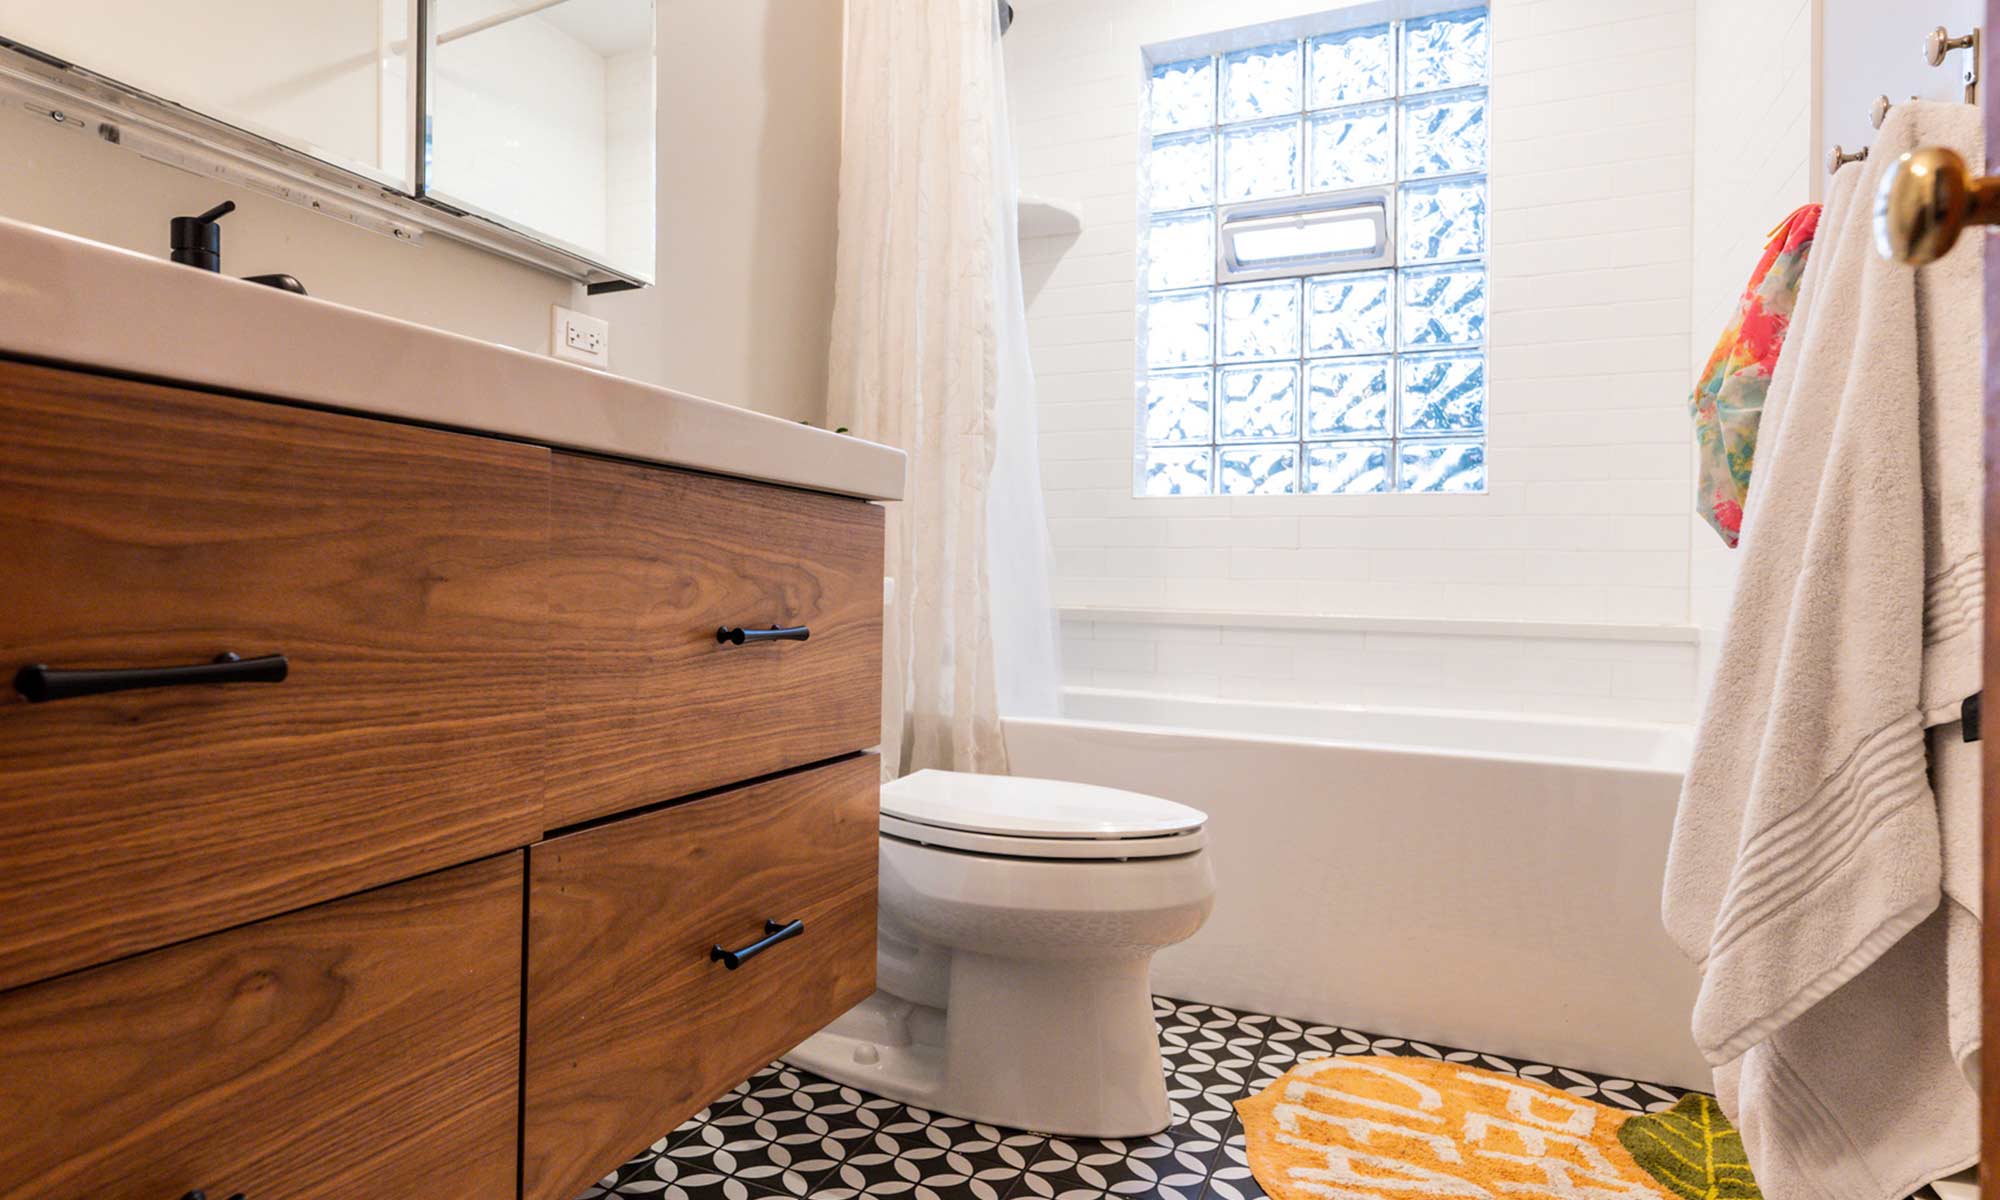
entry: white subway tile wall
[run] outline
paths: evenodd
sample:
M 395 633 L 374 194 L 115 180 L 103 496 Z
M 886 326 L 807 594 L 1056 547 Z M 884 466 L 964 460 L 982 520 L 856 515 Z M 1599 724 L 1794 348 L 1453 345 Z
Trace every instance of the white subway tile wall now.
M 1772 0 L 1748 7 L 1728 0 L 1696 0 L 1695 35 L 1704 81 L 1695 109 L 1694 224 L 1697 239 L 1693 262 L 1691 372 L 1699 370 L 1731 315 L 1771 228 L 1789 211 L 1815 198 L 1815 183 L 1825 177 L 1816 155 L 1813 48 L 1817 41 L 1813 0 Z M 1735 579 L 1736 556 L 1699 517 L 1694 517 L 1690 568 L 1692 620 L 1703 632 L 1704 678 L 1709 674 Z
M 1638 639 L 1288 629 L 1219 623 L 1177 625 L 1072 617 L 1062 621 L 1065 685 L 1223 699 L 1539 713 L 1668 722 L 1684 722 L 1697 668 L 1691 644 Z
M 1326 0 L 1015 0 L 1019 16 L 1005 43 L 1022 190 L 1078 206 L 1085 226 L 1078 236 L 1027 239 L 1023 251 L 1058 604 L 1072 606 L 1685 626 L 1689 621 L 1691 459 L 1685 401 L 1690 382 L 1695 0 L 1493 0 L 1488 492 L 1469 495 L 1187 497 L 1165 502 L 1133 497 L 1140 108 L 1146 77 L 1141 46 L 1325 12 Z M 1670 664 L 1603 672 L 1604 689 L 1481 688 L 1445 671 L 1440 650 L 1401 687 L 1405 702 L 1452 708 L 1537 704 L 1561 712 L 1588 696 L 1601 714 L 1689 718 L 1694 701 L 1694 645 L 1646 643 L 1633 662 L 1659 657 Z M 1121 674 L 1135 686 L 1185 685 L 1314 689 L 1308 638 L 1272 630 L 1290 675 L 1258 677 L 1194 670 L 1156 625 L 1113 638 L 1071 635 L 1068 643 L 1139 642 L 1155 649 L 1079 650 L 1070 679 L 1113 686 L 1122 669 L 1089 665 L 1098 652 L 1153 664 Z M 1480 653 L 1514 664 L 1513 678 L 1530 679 L 1552 655 L 1544 638 L 1489 638 Z M 1590 643 L 1575 657 L 1600 662 L 1607 643 Z

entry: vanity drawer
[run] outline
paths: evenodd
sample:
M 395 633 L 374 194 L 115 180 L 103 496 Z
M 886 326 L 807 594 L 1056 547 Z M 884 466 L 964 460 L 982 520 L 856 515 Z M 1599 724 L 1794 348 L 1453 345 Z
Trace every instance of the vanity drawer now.
M 197 1187 L 218 1199 L 241 1190 L 256 1200 L 350 1200 L 358 1197 L 513 1196 L 516 1175 L 522 856 L 519 851 L 3 994 L 0 1003 L 0 1200 L 176 1200 Z
M 548 452 L 541 448 L 4 361 L 0 365 L 0 770 L 0 988 L 14 986 L 515 847 L 539 836 L 545 684 Z M 209 663 L 223 653 L 287 657 L 284 681 L 167 686 L 31 703 L 11 683 L 29 663 L 67 669 L 160 668 Z
M 874 990 L 879 761 L 866 755 L 555 838 L 530 848 L 523 1161 L 523 1200 L 566 1200 Z M 714 946 L 738 949 L 765 936 L 766 921 L 803 923 L 803 933 L 770 946 L 732 971 L 711 958 Z
M 551 603 L 554 615 L 547 827 L 554 828 L 864 749 L 879 742 L 884 510 L 865 502 L 683 472 L 559 454 L 554 463 Z M 774 625 L 806 628 L 810 639 L 719 643 L 719 627 L 766 629 Z

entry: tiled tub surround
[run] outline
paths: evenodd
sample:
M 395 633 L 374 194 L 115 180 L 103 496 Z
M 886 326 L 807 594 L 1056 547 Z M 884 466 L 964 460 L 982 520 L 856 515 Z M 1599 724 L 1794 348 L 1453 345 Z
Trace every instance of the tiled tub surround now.
M 1685 405 L 1689 365 L 1694 0 L 1655 0 L 1607 6 L 1568 0 L 1493 0 L 1492 15 L 1488 491 L 1483 495 L 1132 497 L 1136 401 L 1140 104 L 1146 80 L 1138 48 L 1266 21 L 1281 22 L 1342 6 L 1329 0 L 1015 0 L 1020 14 L 1005 43 L 1023 190 L 1076 204 L 1083 216 L 1080 234 L 1029 239 L 1023 246 L 1057 600 L 1066 605 L 1650 625 L 1687 623 L 1691 477 Z
M 1697 632 L 1691 625 L 1623 626 L 1544 623 L 1310 618 L 1251 612 L 1215 613 L 1076 608 L 1063 611 L 1061 628 L 1065 687 L 1296 704 L 1381 705 L 1437 710 L 1609 718 L 1674 723 L 1692 722 L 1696 710 Z
M 1695 234 L 1692 267 L 1690 372 L 1699 371 L 1738 302 L 1747 275 L 1778 216 L 1814 199 L 1825 178 L 1817 136 L 1825 136 L 1815 108 L 1822 99 L 1816 60 L 1824 31 L 1820 0 L 1773 0 L 1748 6 L 1727 0 L 1696 0 L 1694 39 L 1703 79 L 1695 103 L 1692 215 Z M 1691 620 L 1703 630 L 1703 679 L 1711 674 L 1734 583 L 1737 559 L 1699 516 L 1692 515 Z M 1865 103 L 1856 103 L 1851 118 L 1861 120 Z M 1869 86 L 1878 86 L 1879 69 L 1870 71 Z M 1897 6 L 1878 6 L 1885 14 Z
M 1266 1195 L 1249 1171 L 1234 1101 L 1264 1087 L 1297 1062 L 1335 1055 L 1394 1055 L 1443 1059 L 1537 1080 L 1604 1104 L 1636 1111 L 1659 1111 L 1683 1095 L 1679 1089 L 1438 1045 L 1163 998 L 1155 1000 L 1175 1124 L 1152 1138 L 1112 1141 L 1062 1138 L 971 1123 L 862 1093 L 779 1063 L 772 1064 L 585 1192 L 582 1200 L 855 1200 L 862 1196 L 913 1200 L 1259 1200 Z

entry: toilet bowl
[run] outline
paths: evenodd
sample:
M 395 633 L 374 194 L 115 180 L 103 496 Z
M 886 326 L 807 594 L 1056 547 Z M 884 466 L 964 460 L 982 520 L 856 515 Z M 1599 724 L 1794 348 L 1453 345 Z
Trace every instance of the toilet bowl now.
M 918 1107 L 988 1123 L 1067 1136 L 1122 1138 L 1154 1134 L 1169 1126 L 1170 1116 L 1149 987 L 1149 963 L 1155 951 L 1193 935 L 1211 911 L 1214 887 L 1202 812 L 1155 797 L 1060 781 L 922 771 L 885 786 L 882 793 L 877 993 L 789 1054 L 786 1061 L 829 1078 Z

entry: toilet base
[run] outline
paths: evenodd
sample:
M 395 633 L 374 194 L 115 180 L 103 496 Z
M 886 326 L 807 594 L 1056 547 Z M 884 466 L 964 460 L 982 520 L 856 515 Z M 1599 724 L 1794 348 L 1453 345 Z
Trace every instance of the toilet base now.
M 930 1110 L 999 1126 L 1072 1137 L 1129 1138 L 1157 1134 L 1172 1122 L 1152 1005 L 1147 958 L 1133 957 L 1099 963 L 1022 961 L 958 950 L 951 953 L 946 1005 L 941 1009 L 879 991 L 784 1057 L 787 1062 L 844 1084 Z

